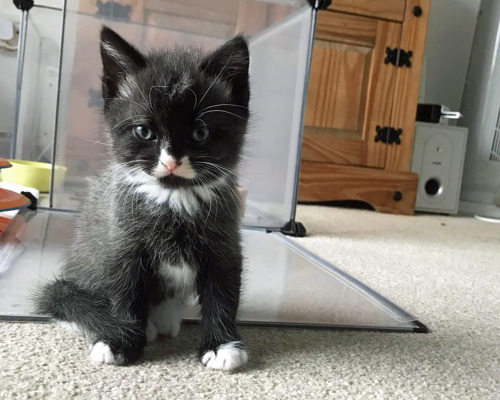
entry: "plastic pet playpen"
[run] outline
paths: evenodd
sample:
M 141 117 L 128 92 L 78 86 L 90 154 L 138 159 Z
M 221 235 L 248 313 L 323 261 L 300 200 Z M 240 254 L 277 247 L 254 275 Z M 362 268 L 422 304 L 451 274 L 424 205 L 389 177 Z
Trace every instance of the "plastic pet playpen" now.
M 286 234 L 300 234 L 301 227 L 295 220 L 304 106 L 306 95 L 316 14 L 321 2 L 310 3 L 304 0 L 206 0 L 202 2 L 192 0 L 144 1 L 122 0 L 107 2 L 92 0 L 66 0 L 62 10 L 34 6 L 24 17 L 24 51 L 20 50 L 21 65 L 17 128 L 11 158 L 43 161 L 66 168 L 64 176 L 53 173 L 49 192 L 40 194 L 37 212 L 29 219 L 16 249 L 0 260 L 0 318 L 7 320 L 47 320 L 44 316 L 32 314 L 29 294 L 39 282 L 56 274 L 63 251 L 71 235 L 75 217 L 85 193 L 86 185 L 106 162 L 104 147 L 100 142 L 103 133 L 99 126 L 99 109 L 102 105 L 100 86 L 99 28 L 104 22 L 141 49 L 179 45 L 212 49 L 241 31 L 248 37 L 251 57 L 252 118 L 244 161 L 241 170 L 241 184 L 247 192 L 243 229 L 246 262 L 243 295 L 239 316 L 240 323 L 313 326 L 421 332 L 427 330 L 417 319 L 353 278 L 299 246 Z M 57 42 L 38 26 L 43 25 L 43 19 L 54 21 L 53 30 L 60 30 Z M 185 320 L 197 320 L 197 310 L 193 309 Z

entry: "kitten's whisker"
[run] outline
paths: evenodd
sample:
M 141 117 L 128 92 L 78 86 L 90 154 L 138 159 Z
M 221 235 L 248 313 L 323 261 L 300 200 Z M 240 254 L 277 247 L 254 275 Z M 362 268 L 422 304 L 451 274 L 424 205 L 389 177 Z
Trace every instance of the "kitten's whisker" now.
M 204 112 L 198 115 L 198 119 L 199 118 L 208 113 L 219 112 L 229 114 L 234 116 L 243 120 L 245 120 L 246 119 L 236 114 L 232 113 L 228 111 L 222 110 L 207 110 L 209 111 L 204 111 Z
M 205 127 L 205 129 L 209 130 L 208 129 L 206 123 L 200 118 L 196 118 L 195 121 L 201 121 Z
M 248 109 L 248 107 L 234 104 L 224 103 L 220 103 L 222 104 L 217 104 L 206 107 L 199 111 L 201 113 L 206 110 L 209 109 L 220 106 L 228 106 L 241 108 L 246 109 Z
M 98 141 L 96 141 L 88 139 L 81 138 L 81 140 L 88 142 L 99 144 L 110 147 L 112 145 L 109 143 L 105 143 Z
M 149 96 L 149 103 L 151 106 L 152 107 L 151 93 L 153 89 L 160 88 L 167 88 L 170 86 L 166 85 L 155 85 L 151 87 L 149 91 L 148 98 Z
M 198 104 L 198 101 L 196 93 L 190 88 L 189 87 L 185 89 L 189 90 L 193 95 L 195 100 L 195 102 L 193 107 L 193 111 L 194 111 Z
M 210 86 L 209 87 L 202 97 L 199 103 L 201 105 L 205 97 L 208 93 L 217 80 L 225 69 L 232 57 L 232 54 L 228 59 L 225 64 L 221 70 L 217 75 Z
M 105 100 L 109 100 L 124 101 L 129 102 L 135 104 L 147 112 L 153 114 L 151 110 L 145 107 L 141 104 L 132 100 L 123 98 L 115 97 L 117 98 L 105 98 Z
M 204 154 L 200 155 L 202 156 L 197 156 L 193 158 L 196 159 L 200 159 L 202 160 L 208 158 L 218 160 L 219 160 L 223 157 L 217 157 L 211 156 Z
M 98 191 L 102 185 L 108 183 L 107 180 L 110 176 L 120 169 L 124 167 L 128 167 L 130 165 L 134 163 L 147 162 L 147 160 L 132 160 L 130 161 L 121 163 L 117 163 L 108 167 L 105 171 L 107 172 L 103 177 L 102 175 L 100 180 L 101 180 L 99 184 L 94 190 Z M 103 198 L 106 193 L 110 191 L 113 185 L 109 185 L 104 192 Z
M 203 162 L 198 162 L 198 164 L 202 164 L 216 169 L 222 172 L 225 172 L 231 174 L 236 177 L 242 179 L 244 179 L 235 172 L 224 166 L 210 163 L 206 163 L 202 161 Z
M 199 174 L 195 177 L 194 182 L 197 186 L 199 188 L 204 191 L 208 197 L 209 208 L 206 219 L 205 220 L 204 225 L 205 227 L 207 223 L 211 213 L 212 207 L 212 197 L 210 193 L 210 189 L 207 187 L 210 183 L 206 178 Z M 202 200 L 203 202 L 207 202 L 203 199 Z
M 121 125 L 126 123 L 128 120 L 133 119 L 137 119 L 136 123 L 138 124 L 145 123 L 145 124 L 149 123 L 149 120 L 147 115 L 132 115 L 134 116 L 130 116 L 122 120 L 116 124 L 111 128 L 110 127 L 110 131 L 113 131 Z
M 238 195 L 230 184 L 226 181 L 222 181 L 222 186 L 227 188 L 235 197 L 238 201 L 239 197 Z M 227 207 L 227 210 L 229 214 L 231 214 L 229 211 L 229 203 L 228 205 L 227 200 L 224 196 L 220 197 L 223 199 Z M 218 177 L 213 171 L 207 170 L 206 172 L 210 174 L 216 178 L 218 178 Z
M 139 92 L 143 98 L 145 103 L 148 104 L 145 96 L 143 92 L 140 88 L 138 84 L 134 79 L 130 79 L 130 81 L 134 84 L 136 88 Z M 151 102 L 149 102 L 149 107 L 145 109 L 151 113 L 153 115 L 154 115 L 154 111 L 153 111 Z
M 248 182 L 250 181 L 244 178 L 243 178 L 235 172 L 224 166 L 204 161 L 196 161 L 196 163 L 200 165 L 204 165 L 208 167 L 216 168 L 216 169 L 221 171 L 222 172 L 228 173 L 233 175 L 239 179 L 243 180 L 244 181 Z

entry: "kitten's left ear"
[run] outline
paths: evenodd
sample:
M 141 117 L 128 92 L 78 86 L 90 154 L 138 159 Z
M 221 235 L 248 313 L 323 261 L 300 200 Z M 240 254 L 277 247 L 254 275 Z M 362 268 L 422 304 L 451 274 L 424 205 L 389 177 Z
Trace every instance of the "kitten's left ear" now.
M 146 66 L 146 61 L 144 57 L 138 50 L 110 28 L 103 26 L 101 33 L 100 49 L 103 66 L 103 74 L 102 78 L 103 86 L 103 93 L 105 98 L 112 98 L 116 96 L 120 82 L 128 75 L 140 70 Z
M 201 64 L 201 69 L 214 76 L 219 77 L 231 84 L 233 97 L 233 101 L 244 106 L 248 106 L 249 98 L 249 52 L 247 43 L 242 35 L 238 35 L 217 49 L 212 53 L 205 57 Z

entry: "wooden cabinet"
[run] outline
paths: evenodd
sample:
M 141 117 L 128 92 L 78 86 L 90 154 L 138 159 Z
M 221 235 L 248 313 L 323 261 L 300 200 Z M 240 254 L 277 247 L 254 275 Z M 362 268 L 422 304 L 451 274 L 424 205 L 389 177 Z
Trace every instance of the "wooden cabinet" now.
M 387 21 L 335 12 L 321 11 L 318 15 L 311 69 L 311 75 L 306 106 L 303 159 L 308 161 L 384 168 L 387 145 L 375 141 L 372 134 L 378 125 L 387 127 L 390 123 L 397 68 L 384 68 L 385 49 L 398 47 L 401 34 L 401 24 Z
M 408 214 L 413 213 L 417 186 L 417 177 L 409 172 L 413 133 L 429 6 L 429 0 L 335 0 L 328 10 L 318 12 L 306 108 L 299 197 L 299 201 L 361 200 L 370 204 L 379 211 Z M 409 65 L 396 66 L 387 61 L 387 49 L 399 49 L 412 52 Z M 394 136 L 400 130 L 399 143 L 384 143 L 389 136 Z

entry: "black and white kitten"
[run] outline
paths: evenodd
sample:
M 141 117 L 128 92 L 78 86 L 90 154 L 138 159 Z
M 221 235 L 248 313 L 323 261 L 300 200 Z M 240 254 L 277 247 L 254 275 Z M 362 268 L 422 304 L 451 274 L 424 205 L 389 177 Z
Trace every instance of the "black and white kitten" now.
M 199 354 L 202 363 L 209 368 L 231 370 L 245 364 L 248 357 L 238 334 L 235 320 L 239 303 L 242 266 L 239 219 L 240 206 L 236 171 L 243 145 L 249 114 L 249 56 L 247 44 L 239 35 L 210 54 L 180 48 L 143 54 L 110 29 L 105 26 L 101 32 L 101 52 L 103 67 L 104 120 L 110 143 L 110 166 L 91 189 L 78 221 L 74 241 L 64 263 L 61 277 L 45 286 L 38 295 L 38 311 L 70 324 L 81 332 L 89 342 L 91 359 L 96 362 L 121 364 L 133 362 L 139 358 L 147 341 L 153 341 L 158 334 L 176 335 L 179 331 L 182 306 L 192 301 L 200 301 L 202 317 L 202 336 Z

